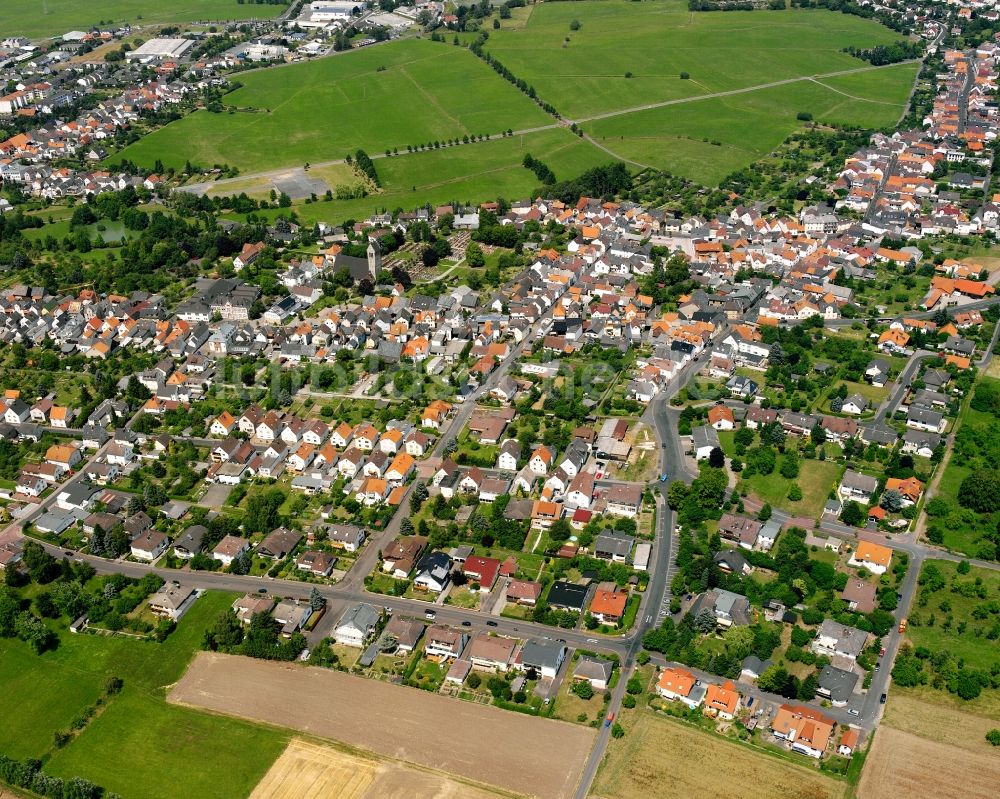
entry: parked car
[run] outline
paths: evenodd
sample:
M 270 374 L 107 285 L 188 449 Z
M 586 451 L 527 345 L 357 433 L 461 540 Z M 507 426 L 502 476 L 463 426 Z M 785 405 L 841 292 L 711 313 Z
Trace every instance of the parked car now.
M 887 699 L 887 695 L 886 693 L 882 693 L 880 697 L 880 704 L 885 704 Z

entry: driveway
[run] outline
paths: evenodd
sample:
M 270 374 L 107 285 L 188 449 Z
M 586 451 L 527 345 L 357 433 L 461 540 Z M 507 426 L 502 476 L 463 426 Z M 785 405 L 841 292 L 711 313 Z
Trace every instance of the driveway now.
M 203 497 L 198 501 L 197 505 L 217 510 L 223 506 L 233 487 L 213 482 L 208 488 Z

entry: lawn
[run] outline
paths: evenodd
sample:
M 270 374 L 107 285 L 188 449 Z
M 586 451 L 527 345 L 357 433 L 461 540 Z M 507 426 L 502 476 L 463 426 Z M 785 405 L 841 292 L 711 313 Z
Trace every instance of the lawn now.
M 124 23 L 137 24 L 180 23 L 198 21 L 218 21 L 255 18 L 273 18 L 287 9 L 285 5 L 238 4 L 236 0 L 112 0 L 46 0 L 44 4 L 34 0 L 3 0 L 4 31 L 8 34 L 25 36 L 34 39 L 62 34 L 74 29 L 86 30 L 92 26 L 110 26 Z
M 182 166 L 186 159 L 204 167 L 224 162 L 245 172 L 340 159 L 362 147 L 371 154 L 466 135 L 490 134 L 495 137 L 508 129 L 516 130 L 552 124 L 551 118 L 467 50 L 424 40 L 405 40 L 340 56 L 264 70 L 240 76 L 241 88 L 225 97 L 226 106 L 240 110 L 216 115 L 202 110 L 165 127 L 124 150 L 119 156 L 147 166 L 160 159 L 167 165 Z
M 504 66 L 536 88 L 538 95 L 570 119 L 583 119 L 603 112 L 801 77 L 863 67 L 865 63 L 840 51 L 848 45 L 864 47 L 897 41 L 900 35 L 874 22 L 833 12 L 814 10 L 765 11 L 749 13 L 690 13 L 684 0 L 640 4 L 614 0 L 547 4 L 535 5 L 523 29 L 503 21 L 500 31 L 491 31 L 486 47 Z M 874 89 L 879 100 L 897 97 L 889 88 Z M 579 30 L 571 31 L 572 21 L 580 21 Z M 858 95 L 865 86 L 851 85 Z M 682 71 L 690 74 L 690 80 L 680 79 Z
M 763 501 L 794 515 L 815 518 L 819 517 L 828 498 L 829 492 L 839 480 L 842 467 L 835 462 L 801 459 L 800 475 L 795 479 L 802 491 L 803 499 L 795 503 L 786 498 L 792 481 L 782 476 L 777 470 L 769 475 L 754 474 L 744 481 L 751 493 Z
M 0 738 L 0 751 L 14 757 L 40 757 L 51 754 L 45 770 L 61 776 L 84 776 L 129 799 L 168 799 L 177 795 L 244 798 L 284 747 L 288 736 L 277 731 L 165 704 L 165 687 L 179 679 L 200 642 L 205 628 L 232 602 L 233 594 L 209 593 L 199 599 L 164 644 L 129 639 L 70 634 L 61 628 L 59 648 L 36 657 L 20 641 L 0 640 L 0 678 L 10 693 Z M 66 748 L 53 751 L 52 734 L 67 727 L 78 713 L 97 699 L 108 676 L 121 676 L 125 687 Z M 128 770 L 121 769 L 121 753 L 130 753 Z M 211 752 L 212 768 L 204 766 L 207 751 Z
M 995 615 L 980 620 L 973 617 L 973 610 L 987 603 L 1000 601 L 1000 572 L 973 567 L 967 575 L 957 573 L 958 563 L 935 560 L 925 562 L 923 572 L 932 563 L 944 577 L 944 586 L 939 590 L 924 594 L 924 588 L 919 589 L 917 598 L 910 614 L 910 622 L 906 634 L 915 646 L 925 646 L 933 652 L 948 651 L 971 668 L 989 669 L 1000 661 L 996 640 L 991 640 L 985 635 L 995 623 Z M 981 579 L 986 599 L 980 599 L 977 595 L 966 596 L 952 588 L 954 580 L 961 584 L 971 584 Z M 959 632 L 959 626 L 964 624 L 963 632 Z

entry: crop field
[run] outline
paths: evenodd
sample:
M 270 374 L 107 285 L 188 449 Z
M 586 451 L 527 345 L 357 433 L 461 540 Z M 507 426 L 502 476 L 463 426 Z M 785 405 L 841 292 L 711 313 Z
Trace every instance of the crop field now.
M 1000 760 L 993 754 L 985 752 L 973 753 L 940 741 L 927 739 L 883 725 L 876 734 L 873 746 L 868 756 L 857 793 L 858 799 L 880 799 L 887 796 L 924 796 L 939 799 L 990 799 L 996 795 L 996 787 L 1000 778 Z
M 714 799 L 784 799 L 788 797 L 808 797 L 812 799 L 838 799 L 844 795 L 845 785 L 808 768 L 797 766 L 725 741 L 714 734 L 697 730 L 675 721 L 655 717 L 649 712 L 641 712 L 623 739 L 610 741 L 608 752 L 595 781 L 591 794 L 602 799 Z
M 86 30 L 92 26 L 129 24 L 140 25 L 202 21 L 219 21 L 258 18 L 273 18 L 287 9 L 285 5 L 260 5 L 249 2 L 240 5 L 236 0 L 85 0 L 13 0 L 3 0 L 3 30 L 5 34 L 37 38 L 59 35 L 74 29 Z
M 506 711 L 324 669 L 201 652 L 170 693 L 167 701 L 303 731 L 423 767 L 544 799 L 562 799 L 571 795 L 596 734 L 593 729 Z M 427 719 L 447 719 L 428 734 Z
M 225 104 L 240 110 L 217 114 L 200 111 L 157 131 L 121 152 L 120 156 L 149 167 L 159 158 L 167 165 L 183 166 L 186 160 L 204 167 L 224 163 L 246 172 L 341 159 L 360 148 L 372 153 L 469 135 L 499 136 L 504 131 L 551 125 L 554 120 L 467 50 L 428 41 L 407 40 L 328 58 L 240 75 L 241 88 L 225 97 Z
M 418 769 L 396 762 L 368 757 L 333 747 L 294 739 L 250 795 L 250 799 L 300 799 L 304 797 L 336 797 L 340 799 L 460 799 L 495 799 L 504 795 L 452 779 L 442 774 Z
M 916 65 L 905 64 L 841 77 L 802 81 L 721 97 L 694 100 L 605 118 L 586 124 L 584 128 L 596 141 L 625 159 L 671 172 L 710 185 L 771 151 L 790 134 L 804 125 L 796 116 L 803 111 L 819 122 L 870 127 L 892 126 L 903 110 Z M 871 91 L 876 100 L 859 99 L 865 91 Z M 885 97 L 895 97 L 896 103 L 891 102 Z
M 634 3 L 623 0 L 589 0 L 575 3 L 547 3 L 534 6 L 524 27 L 491 31 L 486 48 L 515 74 L 534 86 L 540 96 L 568 118 L 583 119 L 604 112 L 801 77 L 863 67 L 866 63 L 840 51 L 846 46 L 866 47 L 898 41 L 900 35 L 874 22 L 823 10 L 788 10 L 780 12 L 724 13 L 690 13 L 684 0 L 664 0 L 652 3 Z M 691 79 L 681 80 L 680 72 L 687 72 Z M 581 23 L 577 31 L 570 28 L 574 21 Z

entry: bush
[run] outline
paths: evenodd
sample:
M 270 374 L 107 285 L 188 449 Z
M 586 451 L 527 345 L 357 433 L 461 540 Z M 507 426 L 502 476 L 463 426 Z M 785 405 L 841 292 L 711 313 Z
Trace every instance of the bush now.
M 627 694 L 623 697 L 623 706 L 630 709 L 636 706 L 637 702 L 634 696 Z
M 809 112 L 799 112 L 796 117 L 798 121 L 804 121 L 808 122 L 813 120 L 813 114 Z
M 986 734 L 986 739 L 991 745 L 996 746 L 1000 746 L 1000 729 L 995 728 L 990 730 Z

